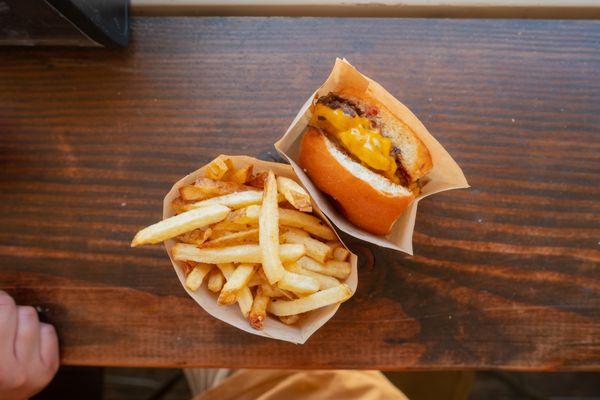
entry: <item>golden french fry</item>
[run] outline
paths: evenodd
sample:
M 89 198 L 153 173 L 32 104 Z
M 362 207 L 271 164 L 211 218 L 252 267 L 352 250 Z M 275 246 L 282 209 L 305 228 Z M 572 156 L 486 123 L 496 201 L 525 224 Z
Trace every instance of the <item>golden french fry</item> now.
M 188 210 L 185 209 L 185 203 L 182 199 L 178 197 L 179 198 L 174 199 L 171 203 L 172 208 L 175 214 L 176 215 L 184 212 Z
M 262 285 L 263 289 L 268 296 L 272 298 L 279 298 L 294 299 L 296 298 L 293 293 L 286 290 L 284 290 L 276 286 L 272 286 L 266 282 L 266 277 L 265 279 L 265 284 Z
M 284 209 L 280 209 L 279 212 L 280 224 L 286 226 L 300 228 L 314 235 L 327 240 L 337 239 L 332 229 L 316 217 L 296 210 Z
M 206 178 L 198 178 L 194 184 L 194 191 L 203 193 L 204 199 L 211 198 L 216 196 L 220 196 L 237 192 L 251 190 L 257 190 L 253 187 L 244 185 L 233 182 L 217 181 L 212 179 Z
M 264 192 L 259 219 L 259 241 L 262 257 L 262 268 L 270 284 L 274 284 L 282 278 L 285 272 L 280 257 L 279 230 L 279 223 L 276 180 L 273 172 L 269 170 L 265 184 Z
M 292 325 L 296 323 L 300 319 L 300 315 L 296 314 L 294 315 L 284 316 L 280 316 L 278 317 L 282 323 L 283 323 L 287 325 Z
M 206 228 L 204 229 L 196 229 L 178 236 L 177 235 L 177 239 L 181 242 L 189 244 L 200 245 L 206 241 L 211 236 L 212 232 L 211 228 Z
M 268 311 L 275 316 L 283 316 L 299 314 L 330 305 L 342 302 L 350 298 L 352 293 L 349 287 L 344 284 L 339 285 L 339 286 L 320 291 L 298 299 L 289 301 L 283 300 L 275 300 L 271 301 L 268 307 Z
M 263 322 L 266 318 L 266 312 L 267 308 L 270 298 L 265 292 L 261 286 L 259 286 L 256 293 L 248 318 L 250 325 L 256 329 L 262 329 Z
M 267 172 L 262 171 L 255 174 L 251 177 L 250 178 L 246 183 L 251 186 L 262 189 L 264 188 L 264 184 L 267 176 Z
M 277 177 L 277 185 L 279 192 L 283 194 L 288 202 L 295 208 L 303 212 L 312 212 L 311 200 L 308 194 L 305 189 L 292 179 L 285 177 L 279 176 L 281 177 Z
M 185 205 L 184 208 L 189 210 L 198 208 L 202 208 L 217 204 L 225 206 L 234 209 L 245 207 L 249 205 L 262 203 L 263 191 L 257 191 L 251 190 L 249 191 L 235 192 L 233 193 L 208 199 Z
M 223 247 L 242 244 L 258 243 L 258 238 L 259 234 L 258 229 L 251 229 L 249 230 L 231 233 L 227 235 L 222 236 L 216 239 L 205 242 L 200 245 L 201 248 L 212 247 Z
M 307 257 L 302 257 L 296 261 L 296 265 L 297 265 L 305 269 L 325 275 L 331 276 L 342 279 L 346 279 L 350 275 L 351 269 L 350 263 L 344 261 L 330 260 L 323 264 L 316 261 L 311 258 Z
M 288 271 L 293 272 L 297 274 L 305 275 L 314 279 L 319 282 L 319 290 L 322 290 L 337 286 L 341 283 L 334 277 L 321 274 L 305 269 L 301 267 L 295 263 L 289 263 L 284 266 Z
M 308 276 L 304 275 L 297 274 L 293 272 L 286 271 L 283 277 L 277 282 L 277 286 L 282 289 L 290 291 L 295 293 L 302 294 L 309 294 L 318 291 L 320 286 L 319 282 L 315 279 Z
M 201 200 L 207 198 L 204 192 L 199 188 L 193 185 L 187 185 L 179 188 L 180 197 L 184 201 L 188 202 Z
M 141 245 L 158 243 L 192 230 L 204 227 L 223 220 L 229 214 L 230 209 L 221 205 L 216 204 L 211 206 L 200 209 L 185 212 L 175 216 L 166 219 L 143 229 L 136 234 L 131 244 L 132 247 Z
M 247 284 L 255 271 L 255 264 L 240 264 L 227 279 L 227 281 L 223 287 L 217 301 L 220 304 L 234 304 L 238 293 L 242 288 L 247 287 Z
M 193 291 L 197 290 L 201 286 L 204 279 L 206 275 L 210 272 L 214 265 L 201 263 L 197 264 L 187 276 L 185 282 L 185 286 L 189 289 Z
M 338 239 L 332 229 L 326 225 L 317 217 L 295 210 L 279 208 L 279 225 L 287 227 L 299 228 L 309 233 L 329 241 L 330 240 Z M 247 224 L 255 224 L 259 217 L 261 211 L 261 207 L 257 205 L 252 205 L 242 209 L 243 211 L 231 217 L 231 222 Z
M 222 273 L 218 269 L 214 269 L 212 270 L 211 270 L 208 277 L 208 281 L 207 285 L 209 290 L 216 293 L 220 292 L 224 284 L 225 280 L 225 279 Z
M 172 251 L 173 259 L 181 261 L 193 261 L 214 264 L 234 262 L 237 263 L 262 263 L 262 255 L 260 246 L 252 244 L 232 246 L 220 248 L 206 248 L 200 249 L 195 246 L 181 243 L 178 243 L 173 246 Z M 282 244 L 279 249 L 279 256 L 283 262 L 291 262 L 296 260 L 305 254 L 305 249 L 303 245 L 295 244 Z
M 228 161 L 230 165 L 232 160 L 219 158 L 214 160 L 208 164 L 205 170 L 205 176 L 210 179 L 219 180 L 226 174 L 229 169 L 229 165 L 228 167 L 227 162 Z
M 245 319 L 247 317 L 252 305 L 253 301 L 252 293 L 248 287 L 243 287 L 237 294 L 236 298 L 239 307 Z M 221 272 L 227 281 L 230 278 L 234 271 L 234 267 L 232 263 L 222 263 L 216 265 Z
M 235 232 L 246 231 L 250 229 L 256 229 L 258 225 L 240 224 L 235 223 L 228 221 L 222 221 L 218 223 L 211 226 L 212 232 L 210 238 L 213 239 L 223 236 L 227 234 Z
M 289 230 L 283 234 L 283 236 L 285 243 L 303 244 L 306 247 L 306 255 L 320 262 L 324 263 L 327 259 L 331 258 L 331 251 L 330 247 L 326 244 L 318 240 L 311 238 L 310 236 L 297 233 L 296 231 Z
M 239 184 L 244 184 L 251 178 L 252 174 L 253 167 L 251 164 L 236 170 L 232 169 L 232 170 L 228 172 L 224 178 L 224 180 L 230 181 Z
M 346 261 L 350 253 L 348 250 L 343 247 L 337 247 L 333 252 L 333 257 L 335 260 L 342 261 Z

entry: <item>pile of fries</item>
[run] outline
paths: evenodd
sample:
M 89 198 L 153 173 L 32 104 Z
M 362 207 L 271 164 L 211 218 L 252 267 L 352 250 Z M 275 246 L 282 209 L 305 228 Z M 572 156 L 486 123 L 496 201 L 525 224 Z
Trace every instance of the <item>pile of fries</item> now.
M 350 288 L 342 282 L 350 276 L 349 251 L 340 243 L 332 229 L 312 213 L 311 201 L 307 192 L 293 180 L 282 176 L 276 177 L 272 171 L 253 173 L 253 165 L 236 169 L 230 159 L 217 158 L 205 168 L 205 177 L 197 179 L 194 184 L 181 187 L 179 191 L 180 196 L 171 203 L 176 215 L 143 229 L 137 233 L 132 242 L 132 246 L 158 243 L 173 238 L 178 242 L 172 247 L 173 258 L 184 263 L 185 285 L 191 291 L 199 290 L 205 281 L 208 290 L 218 294 L 217 302 L 223 305 L 238 304 L 243 315 L 255 329 L 261 329 L 269 313 L 286 324 L 295 324 L 304 313 L 347 300 L 352 294 Z

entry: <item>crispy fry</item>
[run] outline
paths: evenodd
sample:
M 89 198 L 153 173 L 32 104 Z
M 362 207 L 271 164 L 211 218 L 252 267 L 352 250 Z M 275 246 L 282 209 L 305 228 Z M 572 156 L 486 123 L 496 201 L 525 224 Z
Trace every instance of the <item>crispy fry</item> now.
M 331 228 L 325 224 L 319 219 L 309 214 L 304 213 L 295 210 L 281 209 L 279 213 L 280 223 L 283 225 L 302 229 L 314 235 L 327 240 L 337 239 L 336 238 L 335 234 Z
M 245 319 L 247 317 L 252 305 L 253 301 L 252 293 L 248 287 L 243 287 L 237 294 L 237 299 L 238 305 Z M 234 267 L 232 263 L 223 263 L 221 264 L 217 264 L 217 266 L 227 281 L 230 278 L 234 271 Z
M 220 292 L 222 288 L 225 281 L 225 279 L 222 273 L 218 269 L 214 269 L 210 271 L 208 278 L 208 283 L 207 285 L 209 290 L 216 293 Z
M 298 314 L 293 314 L 295 315 L 284 316 L 280 316 L 278 317 L 282 323 L 286 324 L 287 325 L 292 325 L 296 323 L 297 323 L 300 318 L 300 315 Z
M 277 186 L 280 193 L 282 193 L 287 200 L 292 206 L 300 211 L 305 212 L 312 212 L 312 209 L 310 197 L 304 188 L 303 188 L 296 182 L 289 178 L 279 176 L 281 177 L 277 177 Z
M 244 224 L 257 225 L 260 212 L 260 205 L 250 205 L 250 206 L 236 210 L 229 214 L 227 218 L 226 217 L 226 222 L 238 224 Z
M 264 193 L 259 220 L 259 242 L 261 250 L 263 270 L 269 282 L 273 284 L 279 281 L 285 273 L 280 256 L 279 231 L 279 223 L 277 196 L 277 186 L 275 177 L 273 172 L 269 171 L 265 185 Z
M 185 209 L 190 209 L 202 208 L 213 205 L 218 204 L 234 209 L 245 207 L 252 204 L 258 204 L 262 202 L 263 192 L 259 191 L 251 191 L 235 192 L 230 194 L 216 197 L 185 205 Z
M 297 265 L 305 269 L 325 275 L 331 276 L 342 279 L 346 279 L 350 275 L 351 269 L 350 263 L 344 261 L 340 261 L 334 260 L 328 261 L 324 264 L 318 262 L 308 257 L 302 257 L 296 261 Z
M 181 242 L 189 244 L 201 245 L 203 243 L 211 236 L 212 232 L 212 228 L 207 228 L 203 229 L 196 229 L 192 231 L 183 234 L 176 237 Z
M 179 188 L 179 193 L 182 200 L 188 202 L 201 200 L 207 198 L 207 197 L 203 191 L 197 187 L 193 185 L 187 185 Z
M 184 201 L 180 198 L 178 197 L 171 202 L 171 205 L 173 210 L 176 215 L 182 213 L 186 211 Z
M 337 247 L 333 252 L 333 257 L 335 260 L 342 261 L 346 261 L 349 255 L 350 254 L 348 250 L 343 247 Z
M 227 279 L 227 281 L 223 287 L 217 301 L 220 304 L 234 304 L 238 293 L 242 288 L 247 287 L 247 284 L 251 278 L 255 271 L 255 264 L 240 264 Z
M 295 295 L 291 292 L 282 289 L 276 286 L 272 286 L 266 282 L 266 277 L 265 279 L 265 284 L 261 285 L 263 286 L 263 290 L 269 297 L 273 298 L 277 298 L 296 299 Z
M 234 169 L 230 170 L 223 179 L 229 181 L 239 184 L 243 184 L 247 182 L 251 178 L 252 174 L 253 167 L 251 164 L 236 170 Z
M 201 286 L 204 279 L 206 275 L 210 272 L 213 267 L 214 266 L 210 264 L 198 263 L 187 276 L 185 282 L 185 286 L 189 289 L 193 291 L 197 290 Z
M 193 186 L 194 187 L 193 191 L 197 193 L 202 193 L 202 197 L 197 200 L 211 198 L 216 196 L 220 196 L 237 192 L 251 190 L 256 190 L 255 188 L 233 182 L 218 181 L 208 178 L 198 178 L 195 182 Z
M 324 263 L 327 259 L 331 258 L 331 251 L 330 247 L 326 244 L 322 242 L 312 238 L 310 236 L 301 234 L 295 231 L 289 230 L 283 234 L 285 243 L 289 243 L 302 244 L 306 247 L 306 255 L 320 262 Z
M 257 227 L 256 225 L 242 224 L 233 223 L 228 221 L 222 221 L 218 223 L 211 226 L 212 231 L 210 239 L 214 239 L 223 236 L 230 233 L 244 231 L 252 229 L 256 229 Z
M 319 290 L 322 290 L 337 286 L 341 283 L 334 277 L 325 275 L 305 269 L 295 263 L 289 263 L 285 265 L 287 270 L 298 274 L 305 275 L 314 279 L 319 283 Z
M 192 230 L 204 227 L 223 220 L 231 210 L 224 206 L 216 204 L 209 207 L 205 207 L 201 209 L 189 211 L 166 219 L 143 229 L 137 233 L 130 245 L 133 247 L 145 244 L 151 244 L 158 243 Z
M 264 188 L 265 181 L 268 173 L 263 171 L 264 172 L 259 172 L 253 175 L 246 183 L 251 186 L 262 189 Z
M 295 210 L 279 208 L 279 224 L 286 227 L 300 228 L 309 233 L 327 240 L 333 240 L 337 238 L 330 227 L 322 223 L 320 219 L 312 215 Z M 241 212 L 232 216 L 232 222 L 251 224 L 255 224 L 259 217 L 261 211 L 261 207 L 257 205 L 251 205 L 242 209 Z
M 200 245 L 201 248 L 210 247 L 223 247 L 242 244 L 258 243 L 258 239 L 259 233 L 258 229 L 251 229 L 249 230 L 231 233 L 227 235 L 222 236 L 216 239 L 205 242 Z
M 262 259 L 261 250 L 259 245 L 241 245 L 218 248 L 206 248 L 200 249 L 195 246 L 187 244 L 177 243 L 172 247 L 172 255 L 175 260 L 203 262 L 213 264 L 233 262 L 240 263 L 261 263 Z M 305 249 L 303 245 L 293 244 L 285 244 L 280 246 L 279 256 L 283 262 L 289 262 L 294 261 L 301 257 L 305 254 Z
M 341 285 L 311 294 L 305 297 L 298 299 L 289 301 L 283 300 L 275 300 L 271 301 L 268 307 L 268 311 L 274 315 L 279 316 L 295 315 L 330 305 L 342 302 L 350 298 L 352 293 L 349 287 L 342 283 Z
M 266 318 L 266 310 L 270 300 L 270 298 L 265 292 L 261 286 L 259 286 L 255 295 L 251 310 L 249 314 L 248 318 L 250 325 L 256 329 L 262 329 L 263 322 Z
M 277 282 L 277 286 L 282 289 L 290 291 L 295 293 L 302 294 L 309 294 L 318 291 L 320 286 L 319 282 L 315 279 L 305 275 L 302 275 L 287 271 L 281 280 Z
M 205 170 L 205 176 L 210 179 L 219 180 L 226 174 L 229 169 L 227 162 L 231 165 L 231 160 L 227 159 L 219 158 L 214 160 L 209 164 L 207 166 Z

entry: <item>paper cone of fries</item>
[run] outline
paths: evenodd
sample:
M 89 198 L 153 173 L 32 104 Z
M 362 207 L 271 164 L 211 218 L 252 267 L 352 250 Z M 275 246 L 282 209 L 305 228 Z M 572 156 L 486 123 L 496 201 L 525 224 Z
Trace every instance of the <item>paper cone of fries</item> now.
M 206 282 L 196 290 L 192 291 L 185 285 L 187 268 L 183 261 L 176 261 L 172 251 L 176 241 L 171 239 L 164 242 L 168 254 L 179 279 L 186 292 L 207 312 L 216 318 L 247 332 L 257 335 L 290 342 L 302 344 L 335 314 L 340 304 L 331 305 L 304 313 L 297 323 L 288 326 L 275 317 L 269 315 L 264 322 L 262 330 L 254 329 L 242 314 L 238 304 L 224 305 L 217 304 L 218 293 L 214 293 L 208 290 Z M 293 169 L 288 165 L 262 161 L 248 156 L 231 156 L 221 155 L 214 160 L 231 160 L 235 168 L 239 169 L 252 164 L 254 172 L 267 171 L 271 170 L 278 176 L 288 177 L 297 182 L 299 181 Z M 176 215 L 173 205 L 173 201 L 180 196 L 179 188 L 191 185 L 199 178 L 205 177 L 205 170 L 209 164 L 191 173 L 175 183 L 164 199 L 163 206 L 163 220 Z M 357 256 L 351 253 L 347 259 L 350 264 L 350 274 L 348 278 L 341 281 L 349 287 L 352 293 L 357 289 Z M 314 213 L 322 218 L 324 223 L 331 228 L 330 224 L 313 201 L 312 205 Z
M 425 197 L 447 190 L 469 187 L 462 170 L 440 143 L 432 136 L 418 118 L 404 105 L 377 83 L 359 72 L 346 60 L 338 58 L 330 75 L 323 85 L 311 95 L 294 119 L 287 131 L 275 144 L 276 149 L 289 160 L 296 174 L 323 213 L 340 229 L 352 236 L 381 246 L 413 254 L 412 238 L 418 202 Z M 391 232 L 385 236 L 378 236 L 361 229 L 349 222 L 333 205 L 326 196 L 316 187 L 298 164 L 300 144 L 303 134 L 311 119 L 310 107 L 314 99 L 332 92 L 340 92 L 348 88 L 358 96 L 362 93 L 377 100 L 393 114 L 410 127 L 429 149 L 434 166 L 426 176 L 427 181 L 422 188 L 421 192 L 409 206 L 393 226 Z

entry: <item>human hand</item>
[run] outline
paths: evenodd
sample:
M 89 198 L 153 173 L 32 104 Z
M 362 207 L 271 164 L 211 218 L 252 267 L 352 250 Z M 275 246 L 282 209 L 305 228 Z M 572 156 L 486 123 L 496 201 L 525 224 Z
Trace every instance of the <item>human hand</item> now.
M 51 380 L 58 369 L 59 364 L 58 343 L 56 331 L 52 325 L 44 323 L 40 323 L 36 310 L 29 306 L 17 306 L 11 296 L 0 289 L 0 399 L 7 400 L 20 400 L 27 399 L 43 389 Z

